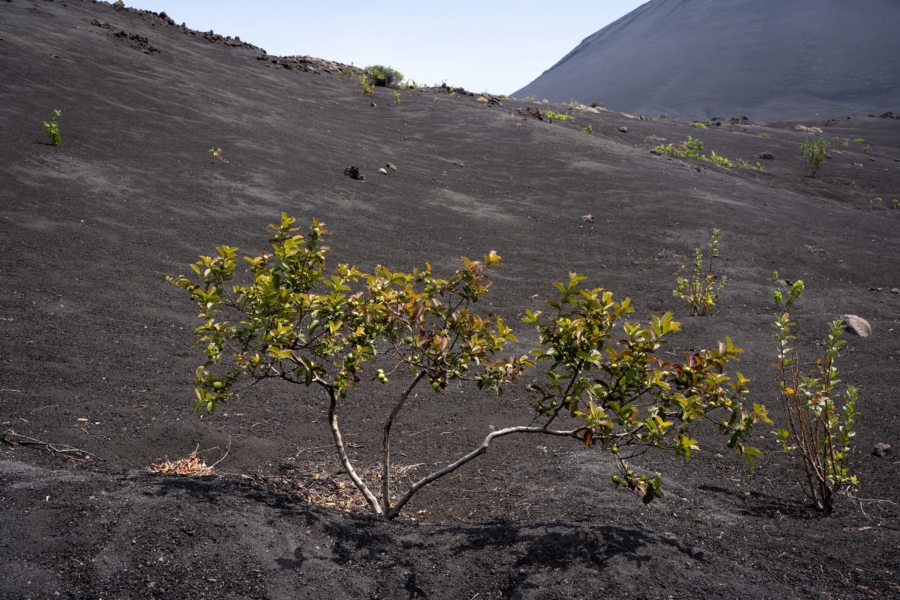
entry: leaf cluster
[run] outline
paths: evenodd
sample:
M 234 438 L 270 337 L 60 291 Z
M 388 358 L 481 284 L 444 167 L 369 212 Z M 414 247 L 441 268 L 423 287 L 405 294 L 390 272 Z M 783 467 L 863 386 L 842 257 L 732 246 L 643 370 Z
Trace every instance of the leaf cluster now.
M 55 109 L 50 120 L 43 122 L 43 127 L 51 145 L 58 146 L 61 144 L 61 138 L 58 121 L 61 115 L 61 109 Z
M 826 139 L 808 139 L 800 144 L 800 154 L 806 160 L 809 176 L 814 176 L 827 158 L 830 148 L 830 142 Z

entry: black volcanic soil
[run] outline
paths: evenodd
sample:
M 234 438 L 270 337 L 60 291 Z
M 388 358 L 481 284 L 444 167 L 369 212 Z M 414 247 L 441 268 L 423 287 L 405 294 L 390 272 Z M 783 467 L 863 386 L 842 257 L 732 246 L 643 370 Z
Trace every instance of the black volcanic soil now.
M 865 117 L 821 124 L 838 142 L 817 178 L 804 177 L 797 131 L 741 123 L 695 129 L 676 122 L 635 120 L 616 113 L 573 111 L 574 121 L 550 124 L 517 114 L 525 103 L 493 105 L 444 90 L 404 91 L 398 105 L 386 89 L 364 97 L 355 81 L 282 67 L 253 48 L 227 45 L 185 32 L 155 15 L 116 10 L 105 4 L 13 0 L 0 4 L 0 424 L 0 592 L 2 598 L 883 598 L 899 596 L 898 455 L 873 456 L 876 442 L 900 446 L 900 294 L 900 210 L 889 208 L 900 192 L 900 121 Z M 479 256 L 494 248 L 505 258 L 485 307 L 515 323 L 526 307 L 539 307 L 569 270 L 634 301 L 638 317 L 672 309 L 685 325 L 671 350 L 692 349 L 730 335 L 746 350 L 740 369 L 752 380 L 753 400 L 773 403 L 770 272 L 807 281 L 807 296 L 795 312 L 811 354 L 827 320 L 847 312 L 871 322 L 874 335 L 850 341 L 839 363 L 842 378 L 860 387 L 858 433 L 849 464 L 862 483 L 827 519 L 806 506 L 791 461 L 763 438 L 766 459 L 751 472 L 707 430 L 702 451 L 688 464 L 651 452 L 636 463 L 664 474 L 667 500 L 645 507 L 632 494 L 612 489 L 608 457 L 558 440 L 501 439 L 488 454 L 420 493 L 397 523 L 314 505 L 255 482 L 248 474 L 309 482 L 311 474 L 336 471 L 320 397 L 273 385 L 256 386 L 213 415 L 193 412 L 195 306 L 163 279 L 223 242 L 255 254 L 281 210 L 306 221 L 318 216 L 334 231 L 332 260 L 409 269 L 428 260 L 447 273 L 462 255 Z M 419 395 L 396 427 L 401 463 L 419 475 L 473 447 L 490 428 L 529 421 L 529 399 L 516 387 L 497 399 L 466 390 Z M 730 278 L 715 315 L 694 318 L 671 296 L 676 269 L 715 225 L 722 230 L 722 273 Z M 344 407 L 344 429 L 357 464 L 372 465 L 390 389 L 363 384 Z M 651 147 L 697 136 L 717 153 L 767 165 L 763 173 L 653 156 Z M 231 448 L 211 478 L 149 475 L 149 464 L 199 449 L 210 464 Z M 45 145 L 41 122 L 61 108 L 61 147 Z M 61 444 L 91 452 L 93 460 L 74 461 Z M 368 182 L 353 181 L 342 173 L 358 163 Z M 55 447 L 14 444 L 21 436 L 49 442 Z M 522 347 L 535 337 L 520 325 Z M 387 176 L 377 173 L 389 161 L 398 167 Z M 207 152 L 221 147 L 227 166 Z

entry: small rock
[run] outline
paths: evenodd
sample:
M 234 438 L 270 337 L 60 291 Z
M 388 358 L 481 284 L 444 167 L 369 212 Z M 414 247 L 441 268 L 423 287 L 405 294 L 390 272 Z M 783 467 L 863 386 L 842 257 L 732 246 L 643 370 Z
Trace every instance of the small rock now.
M 397 168 L 393 163 L 389 162 L 384 167 L 391 171 L 397 171 Z
M 876 292 L 880 292 L 884 291 L 884 288 L 882 287 L 870 287 L 869 291 Z
M 582 220 L 587 223 L 594 223 L 595 221 L 595 217 L 591 214 L 586 214 L 582 216 Z
M 627 134 L 629 130 L 628 129 L 627 127 L 623 126 L 618 128 L 619 132 Z
M 365 182 L 367 179 L 365 175 L 360 172 L 359 166 L 355 164 L 346 168 L 344 172 L 345 175 L 353 179 Z
M 113 7 L 116 11 L 120 11 L 124 9 L 125 7 L 125 3 L 121 0 L 117 0 L 117 1 L 113 3 Z
M 371 107 L 375 108 L 376 106 L 377 108 L 377 104 L 373 102 L 371 103 Z
M 881 442 L 874 445 L 872 454 L 880 458 L 883 458 L 892 453 L 892 446 L 889 444 Z
M 860 337 L 868 337 L 872 332 L 871 325 L 864 319 L 856 315 L 845 314 L 840 316 L 845 323 L 846 330 Z
M 388 174 L 388 171 L 384 168 L 379 168 L 379 173 L 386 175 Z
M 477 102 L 481 103 L 485 103 L 485 104 L 489 102 L 489 99 L 486 97 L 482 95 L 477 98 L 476 99 Z
M 890 293 L 895 295 L 900 294 L 900 288 L 895 288 L 897 287 L 890 289 Z
M 774 157 L 775 158 L 773 154 L 768 152 L 764 152 L 757 155 L 759 159 L 766 160 L 774 160 Z

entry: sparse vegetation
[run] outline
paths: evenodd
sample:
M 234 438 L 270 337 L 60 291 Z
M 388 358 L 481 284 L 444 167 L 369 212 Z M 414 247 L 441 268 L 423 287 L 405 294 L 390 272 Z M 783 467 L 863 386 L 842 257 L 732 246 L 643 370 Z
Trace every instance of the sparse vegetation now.
M 557 113 L 551 110 L 543 111 L 543 116 L 549 121 L 568 121 L 574 119 L 571 115 L 563 113 Z
M 238 267 L 237 248 L 219 245 L 215 256 L 203 256 L 191 266 L 195 276 L 168 279 L 188 292 L 199 307 L 202 324 L 194 331 L 207 359 L 196 369 L 196 407 L 212 411 L 229 399 L 238 379 L 275 379 L 321 391 L 339 463 L 373 512 L 388 519 L 396 517 L 419 490 L 484 454 L 495 439 L 511 435 L 530 434 L 570 438 L 587 447 L 596 447 L 613 454 L 617 471 L 613 483 L 637 492 L 646 504 L 662 496 L 660 474 L 635 471 L 628 458 L 648 447 L 664 448 L 687 460 L 700 448 L 692 433 L 693 425 L 712 419 L 728 443 L 751 463 L 761 453 L 744 442 L 756 422 L 769 420 L 764 407 L 754 404 L 752 410 L 744 409 L 747 380 L 738 373 L 732 378 L 723 371 L 742 351 L 730 341 L 694 352 L 682 364 L 658 354 L 667 337 L 681 328 L 669 313 L 653 317 L 648 325 L 621 322 L 632 310 L 628 299 L 617 302 L 610 291 L 580 287 L 584 278 L 572 273 L 567 283 L 556 283 L 559 296 L 547 302 L 547 312 L 526 310 L 523 321 L 537 328 L 541 345 L 526 355 L 497 356 L 516 337 L 500 317 L 476 313 L 475 304 L 492 286 L 487 274 L 501 259 L 492 251 L 480 262 L 463 259 L 463 266 L 447 278 L 436 277 L 430 264 L 406 274 L 379 266 L 370 275 L 344 263 L 326 273 L 323 223 L 314 221 L 306 236 L 299 235 L 294 219 L 282 214 L 281 224 L 272 225 L 271 252 L 245 258 L 248 282 L 234 282 Z M 393 426 L 418 386 L 427 384 L 440 395 L 453 383 L 484 391 L 498 390 L 539 363 L 548 366 L 530 387 L 535 413 L 528 424 L 489 431 L 478 447 L 394 493 Z M 380 490 L 370 488 L 350 459 L 338 419 L 348 397 L 364 378 L 395 388 L 394 404 L 382 422 L 379 453 Z
M 393 92 L 393 104 L 398 105 L 401 103 L 401 99 L 402 95 L 400 91 L 397 91 Z
M 685 141 L 679 144 L 673 144 L 659 145 L 652 149 L 654 152 L 680 158 L 688 158 L 700 160 L 728 168 L 733 168 L 735 165 L 733 161 L 712 151 L 708 155 L 704 154 L 705 148 L 704 142 L 691 136 L 689 136 Z
M 803 280 L 792 283 L 786 291 L 776 290 L 773 295 L 777 319 L 773 322 L 778 351 L 779 383 L 787 428 L 775 430 L 784 451 L 798 454 L 803 467 L 802 487 L 816 508 L 827 513 L 832 513 L 835 495 L 857 484 L 859 479 L 847 469 L 846 462 L 852 447 L 858 392 L 854 386 L 846 386 L 842 400 L 837 391 L 839 381 L 835 363 L 845 343 L 842 338 L 843 321 L 837 320 L 830 322 L 828 334 L 823 343 L 824 353 L 815 362 L 815 370 L 809 374 L 803 371 L 795 334 L 795 323 L 790 320 L 789 308 L 804 294 Z
M 719 248 L 720 232 L 719 228 L 712 228 L 706 251 L 707 255 L 705 261 L 702 247 L 697 247 L 693 249 L 694 260 L 691 272 L 686 276 L 679 276 L 676 280 L 676 287 L 672 295 L 687 302 L 691 307 L 693 315 L 704 315 L 715 307 L 719 294 L 727 282 L 727 276 L 719 278 L 715 270 L 714 263 L 715 259 L 719 257 Z M 686 265 L 680 265 L 681 272 L 686 269 Z
M 43 127 L 48 137 L 50 145 L 57 146 L 61 145 L 61 137 L 59 129 L 58 120 L 61 115 L 61 109 L 55 109 L 52 116 L 49 121 L 43 122 Z
M 827 158 L 830 147 L 828 140 L 824 139 L 806 139 L 800 146 L 800 153 L 806 161 L 808 174 L 810 177 L 815 176 L 821 166 Z
M 708 123 L 704 122 L 694 121 L 689 125 L 693 128 L 698 128 L 705 129 L 708 127 Z
M 764 172 L 766 169 L 766 165 L 761 162 L 757 161 L 753 168 L 758 172 Z
M 590 135 L 593 133 L 593 129 L 592 125 L 588 125 L 583 128 L 582 127 L 582 132 L 588 135 Z

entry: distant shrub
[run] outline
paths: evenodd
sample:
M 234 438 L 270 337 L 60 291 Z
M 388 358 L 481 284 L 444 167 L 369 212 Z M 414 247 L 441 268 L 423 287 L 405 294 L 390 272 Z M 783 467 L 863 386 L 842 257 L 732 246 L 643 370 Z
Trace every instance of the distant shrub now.
M 462 258 L 463 266 L 447 277 L 436 277 L 430 264 L 410 272 L 394 272 L 380 265 L 370 274 L 344 263 L 326 271 L 325 225 L 315 220 L 306 235 L 300 235 L 293 219 L 283 214 L 280 224 L 272 225 L 271 251 L 239 261 L 236 248 L 222 245 L 190 266 L 195 274 L 168 280 L 188 292 L 199 309 L 201 322 L 194 332 L 206 358 L 195 371 L 197 407 L 212 411 L 229 399 L 238 380 L 274 379 L 319 391 L 340 464 L 374 513 L 392 520 L 418 491 L 485 453 L 496 439 L 512 435 L 546 435 L 569 439 L 611 453 L 615 466 L 614 484 L 637 492 L 645 504 L 663 496 L 659 473 L 637 472 L 627 461 L 649 448 L 661 448 L 687 460 L 700 448 L 692 428 L 711 420 L 732 447 L 750 462 L 761 453 L 744 443 L 756 422 L 768 420 L 764 406 L 744 407 L 747 380 L 738 373 L 732 378 L 723 371 L 742 352 L 729 338 L 715 347 L 699 349 L 680 362 L 661 350 L 668 337 L 681 329 L 670 313 L 652 317 L 648 324 L 623 321 L 633 311 L 627 298 L 619 303 L 608 290 L 581 287 L 584 277 L 571 273 L 567 282 L 554 284 L 559 294 L 546 303 L 547 312 L 525 310 L 523 321 L 537 329 L 539 345 L 529 353 L 500 357 L 506 346 L 518 340 L 499 316 L 478 312 L 476 303 L 492 286 L 487 272 L 501 261 L 492 251 L 481 262 Z M 522 425 L 491 429 L 473 450 L 417 479 L 403 490 L 393 491 L 398 467 L 393 466 L 393 426 L 421 384 L 440 394 L 448 388 L 495 391 L 543 363 L 530 389 L 534 411 Z M 382 444 L 367 457 L 378 465 L 377 488 L 357 471 L 341 432 L 339 414 L 358 405 L 371 418 L 373 404 L 347 404 L 346 398 L 365 380 L 389 387 L 391 405 L 375 426 Z M 484 403 L 462 402 L 463 410 L 488 411 Z M 440 429 L 433 429 L 428 437 L 415 440 L 432 445 Z M 407 456 L 417 448 L 412 439 L 404 448 Z M 237 281 L 239 264 L 247 270 L 246 277 Z
M 377 87 L 398 87 L 403 80 L 403 74 L 393 68 L 380 65 L 372 65 L 367 67 L 363 71 L 368 83 Z
M 58 124 L 58 120 L 61 115 L 61 109 L 54 109 L 53 115 L 49 121 L 43 122 L 43 127 L 47 135 L 51 145 L 58 146 L 61 144 L 61 137 Z
M 854 386 L 846 386 L 842 399 L 836 391 L 839 382 L 835 365 L 841 349 L 846 343 L 842 339 L 843 321 L 837 320 L 830 322 L 822 356 L 814 360 L 815 370 L 811 372 L 803 371 L 796 342 L 795 323 L 791 321 L 788 308 L 804 294 L 803 280 L 792 283 L 786 291 L 776 290 L 773 295 L 777 318 L 773 324 L 778 345 L 778 361 L 779 383 L 787 428 L 775 430 L 784 451 L 798 454 L 802 463 L 804 476 L 800 484 L 816 508 L 826 513 L 832 513 L 835 495 L 850 488 L 859 482 L 845 465 L 852 447 L 858 391 Z
M 719 294 L 727 282 L 726 276 L 719 278 L 715 271 L 714 260 L 719 257 L 719 246 L 720 232 L 719 228 L 713 228 L 707 248 L 707 255 L 705 261 L 702 247 L 693 248 L 694 260 L 691 272 L 686 276 L 679 276 L 676 280 L 676 287 L 672 295 L 687 302 L 691 307 L 693 315 L 704 315 L 715 306 Z M 681 270 L 686 269 L 686 265 L 682 265 Z
M 824 139 L 808 139 L 800 144 L 800 154 L 806 160 L 807 166 L 807 172 L 810 177 L 815 176 L 819 169 L 826 159 L 830 148 L 829 140 Z
M 588 125 L 583 128 L 582 127 L 582 132 L 588 135 L 592 135 L 593 131 L 592 125 Z
M 705 150 L 704 142 L 691 136 L 689 136 L 685 141 L 678 144 L 673 144 L 659 145 L 652 149 L 654 152 L 680 158 L 689 158 L 699 160 L 727 168 L 731 168 L 735 167 L 735 163 L 731 160 L 712 151 L 708 155 L 704 154 Z M 742 168 L 748 168 L 749 164 L 742 160 L 741 164 Z
M 543 116 L 549 121 L 555 121 L 553 120 L 564 121 L 568 121 L 573 119 L 573 116 L 563 113 L 557 113 L 550 110 L 543 111 Z
M 401 100 L 402 96 L 401 92 L 397 91 L 396 91 L 394 92 L 393 93 L 393 104 L 397 105 L 401 104 Z
M 708 127 L 707 123 L 703 122 L 695 121 L 689 125 L 693 128 L 700 128 L 704 129 Z

